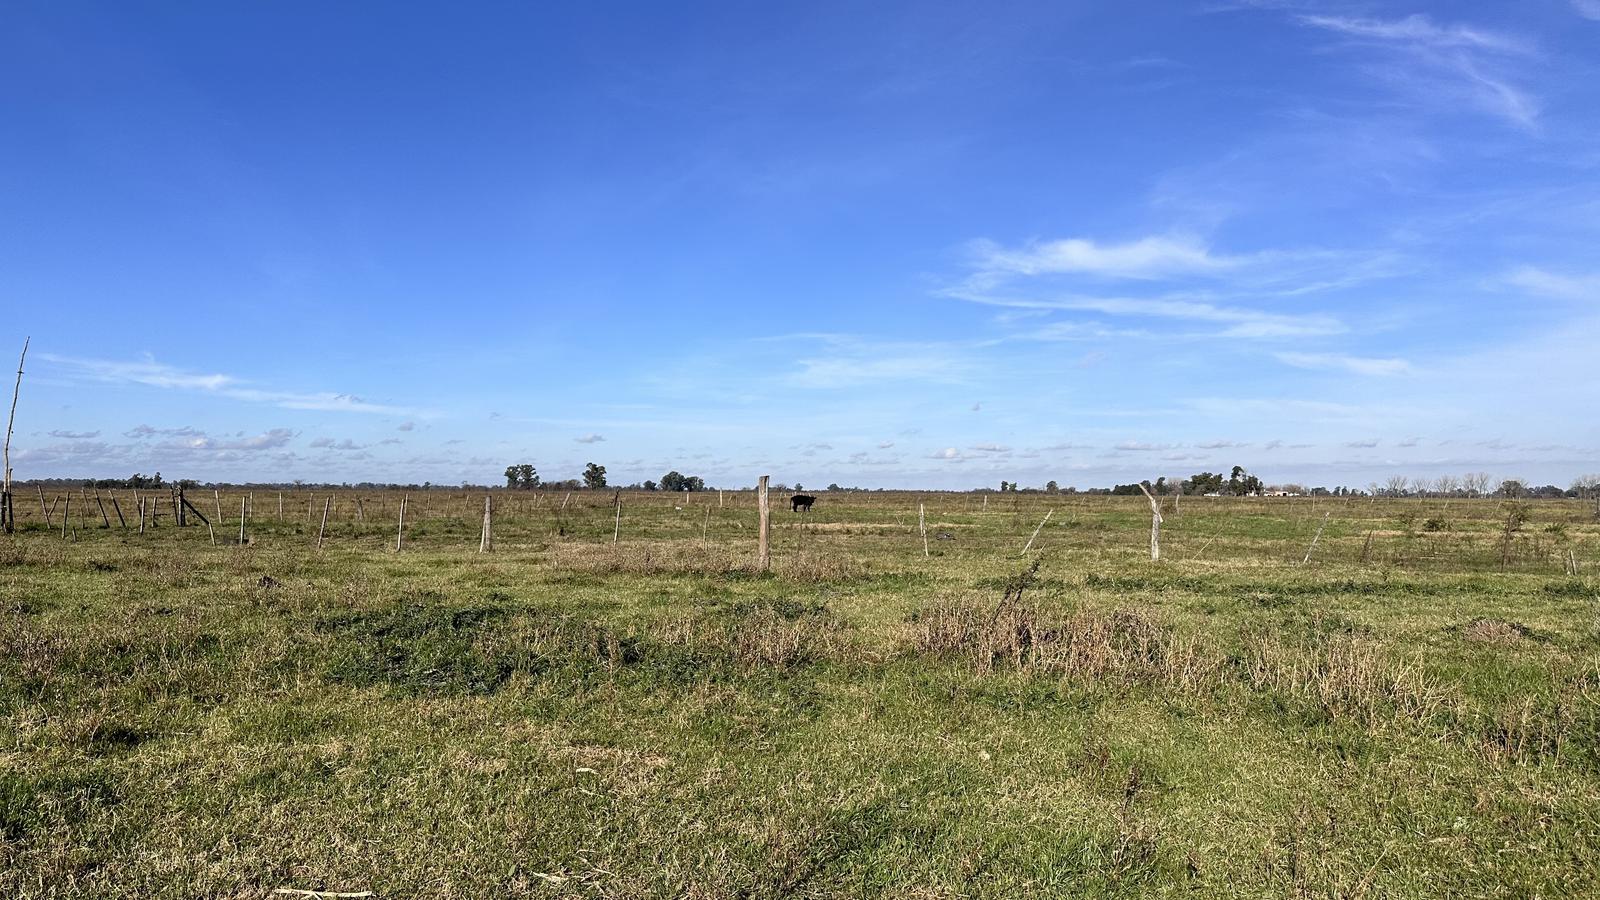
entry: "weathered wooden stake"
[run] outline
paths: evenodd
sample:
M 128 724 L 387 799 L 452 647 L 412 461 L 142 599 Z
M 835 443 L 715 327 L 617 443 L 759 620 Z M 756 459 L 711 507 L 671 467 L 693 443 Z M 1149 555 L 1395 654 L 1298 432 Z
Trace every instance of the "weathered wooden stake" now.
M 1324 514 L 1325 515 L 1302 561 L 1302 566 L 1308 564 L 1311 555 L 1326 526 L 1331 511 Z
M 283 497 L 282 492 L 278 492 L 277 497 L 277 517 L 281 522 L 283 518 Z
M 96 489 L 94 497 L 103 521 L 103 526 L 106 530 L 110 528 L 109 517 L 104 507 L 104 504 Z
M 758 540 L 758 563 L 760 570 L 764 572 L 770 570 L 770 534 L 769 475 L 763 475 L 758 479 L 757 492 L 759 527 Z
M 489 552 L 492 548 L 492 495 L 486 495 L 485 499 L 480 544 L 480 553 Z
M 45 505 L 45 498 L 42 490 L 42 486 L 36 484 L 42 511 L 44 515 L 47 527 L 51 524 L 51 515 L 50 511 Z
M 241 506 L 238 543 L 242 546 L 246 544 L 246 520 L 248 496 L 241 496 Z
M 711 510 L 708 503 L 706 510 L 702 531 L 702 543 L 706 542 Z
M 1046 512 L 1046 516 L 1041 521 L 1026 544 L 1021 554 L 1023 557 L 1027 554 L 1035 540 L 1046 523 L 1053 514 L 1053 509 Z
M 405 514 L 408 499 L 408 495 L 403 495 L 399 505 L 399 511 L 397 533 L 396 552 L 400 553 L 403 547 L 403 537 Z
M 614 545 L 619 542 L 620 530 L 620 516 L 622 505 L 620 489 L 614 496 L 615 516 L 613 542 Z
M 137 498 L 139 522 L 138 534 L 143 535 L 145 531 L 145 523 L 146 499 L 142 497 Z
M 222 508 L 220 504 L 220 492 L 214 489 L 215 517 L 215 521 L 220 525 L 223 521 L 223 517 Z
M 329 509 L 331 502 L 331 498 L 326 498 L 317 540 L 317 547 L 320 549 L 323 545 L 325 531 Z
M 123 514 L 120 509 L 120 506 L 114 493 L 111 498 L 114 510 L 118 517 L 120 526 L 123 530 L 127 530 L 128 527 Z
M 63 540 L 66 540 L 67 534 L 68 523 L 70 516 L 70 492 L 66 495 L 63 513 L 63 517 L 62 534 Z
M 1138 485 L 1150 503 L 1152 518 L 1151 523 L 1150 554 L 1152 562 L 1160 560 L 1160 526 L 1162 522 L 1162 517 L 1159 503 L 1141 481 Z

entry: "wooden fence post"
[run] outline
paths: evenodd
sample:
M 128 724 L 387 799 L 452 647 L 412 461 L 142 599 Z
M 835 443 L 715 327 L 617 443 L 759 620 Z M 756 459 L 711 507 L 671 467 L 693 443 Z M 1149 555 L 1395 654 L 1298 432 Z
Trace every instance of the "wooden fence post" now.
M 239 533 L 239 538 L 238 542 L 242 547 L 246 542 L 246 517 L 248 496 L 241 496 L 241 507 Z
M 1053 509 L 1047 511 L 1046 515 L 1041 521 L 1026 544 L 1021 555 L 1026 557 L 1026 555 L 1042 529 L 1049 519 L 1053 514 Z
M 770 570 L 770 525 L 769 482 L 770 476 L 762 475 L 758 480 L 757 493 L 759 521 L 758 550 L 758 563 L 760 570 L 764 572 Z
M 485 498 L 480 545 L 480 553 L 489 552 L 492 548 L 492 495 L 486 494 Z
M 1152 562 L 1160 560 L 1160 527 L 1162 520 L 1159 503 L 1141 481 L 1139 486 L 1149 502 L 1152 516 L 1151 524 L 1150 555 Z
M 925 522 L 925 507 L 923 503 L 919 502 L 919 531 L 922 537 L 924 546 L 925 558 L 929 557 L 930 555 Z
M 614 545 L 618 543 L 620 534 L 620 516 L 622 504 L 621 501 L 621 493 L 619 489 L 614 495 L 615 516 L 613 542 Z
M 1312 553 L 1326 526 L 1331 511 L 1324 514 L 1325 515 L 1302 561 L 1302 566 L 1308 564 Z
M 323 545 L 326 526 L 331 498 L 325 498 L 325 503 L 318 534 L 316 546 L 320 549 Z
M 408 495 L 403 495 L 399 505 L 399 509 L 397 533 L 396 552 L 401 552 L 403 547 L 403 538 L 405 514 L 408 499 Z

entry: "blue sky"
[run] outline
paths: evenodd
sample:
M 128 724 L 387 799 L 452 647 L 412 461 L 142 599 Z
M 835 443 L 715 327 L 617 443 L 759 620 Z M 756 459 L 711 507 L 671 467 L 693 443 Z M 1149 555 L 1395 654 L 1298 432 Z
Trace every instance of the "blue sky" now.
M 1267 480 L 1349 484 L 1479 470 L 1563 485 L 1600 464 L 1600 0 L 1467 3 L 567 4 L 8 4 L 0 42 L 0 302 L 8 345 L 33 340 L 12 455 L 17 477 L 153 472 L 200 479 L 494 481 L 507 463 L 532 461 L 547 478 L 573 477 L 592 459 L 624 483 L 679 469 L 731 487 L 771 472 L 778 481 L 896 487 L 1101 484 L 1244 464 Z

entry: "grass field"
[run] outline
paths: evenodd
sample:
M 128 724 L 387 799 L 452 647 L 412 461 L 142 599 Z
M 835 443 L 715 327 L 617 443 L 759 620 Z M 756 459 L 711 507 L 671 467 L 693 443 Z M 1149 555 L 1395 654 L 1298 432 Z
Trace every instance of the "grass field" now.
M 1575 897 L 1600 895 L 1600 531 L 1589 502 L 1188 498 L 1165 515 L 1162 561 L 1150 563 L 1144 498 L 1026 495 L 825 494 L 808 518 L 777 510 L 772 573 L 756 573 L 753 495 L 625 495 L 617 544 L 610 494 L 498 496 L 494 553 L 477 553 L 482 495 L 437 491 L 410 497 L 404 552 L 395 553 L 397 495 L 338 495 L 323 549 L 314 548 L 324 495 L 256 493 L 246 545 L 237 545 L 239 494 L 196 500 L 208 516 L 223 508 L 214 547 L 205 527 L 107 528 L 76 499 L 66 536 L 19 496 L 20 533 L 0 540 L 0 897 L 268 897 L 275 888 L 359 892 L 390 898 L 609 897 L 1327 896 Z M 1054 510 L 1025 559 L 1020 551 L 1047 511 Z M 928 555 L 918 528 L 918 502 L 927 504 Z

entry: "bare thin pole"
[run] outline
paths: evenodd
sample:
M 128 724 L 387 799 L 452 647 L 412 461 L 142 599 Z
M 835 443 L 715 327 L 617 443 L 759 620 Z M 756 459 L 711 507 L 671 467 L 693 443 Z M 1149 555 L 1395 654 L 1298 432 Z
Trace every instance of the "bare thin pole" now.
M 925 558 L 930 556 L 925 519 L 925 507 L 923 503 L 919 502 L 919 531 L 922 537 L 924 548 Z
M 403 547 L 403 540 L 405 513 L 408 499 L 408 495 L 403 495 L 399 508 L 396 548 L 397 553 L 401 552 Z
M 617 491 L 614 496 L 615 514 L 613 544 L 618 544 L 620 533 L 620 516 L 622 505 L 621 496 L 621 492 Z
M 42 511 L 44 515 L 47 527 L 51 524 L 51 514 L 49 508 L 46 507 L 45 500 L 41 485 L 36 484 Z
M 3 495 L 0 499 L 4 504 L 6 511 L 5 530 L 8 534 L 14 530 L 10 503 L 12 479 L 12 469 L 10 465 L 9 451 L 13 430 L 15 414 L 19 395 L 24 363 L 28 347 L 31 342 L 31 337 L 27 337 L 19 362 L 4 444 L 3 459 L 0 463 L 0 469 L 3 469 Z
M 1025 556 L 1028 552 L 1042 529 L 1053 514 L 1053 509 L 1048 511 L 1035 530 L 1023 549 L 1021 555 Z
M 242 547 L 246 542 L 246 527 L 247 497 L 242 495 L 241 500 L 241 506 L 239 532 L 239 538 L 238 542 Z
M 319 549 L 323 546 L 325 532 L 331 498 L 325 498 L 325 503 L 318 534 L 317 545 Z
M 1325 512 L 1324 518 L 1307 550 L 1302 562 L 1302 566 L 1308 564 L 1312 553 L 1326 526 L 1330 512 Z

